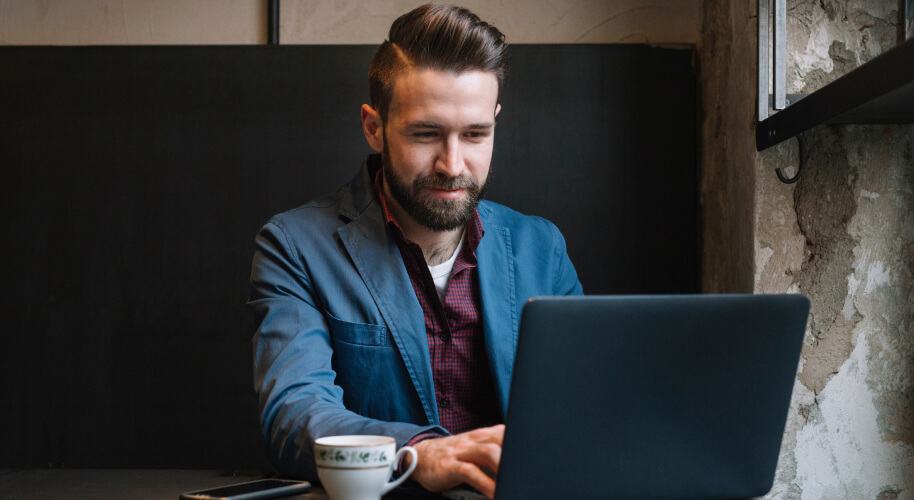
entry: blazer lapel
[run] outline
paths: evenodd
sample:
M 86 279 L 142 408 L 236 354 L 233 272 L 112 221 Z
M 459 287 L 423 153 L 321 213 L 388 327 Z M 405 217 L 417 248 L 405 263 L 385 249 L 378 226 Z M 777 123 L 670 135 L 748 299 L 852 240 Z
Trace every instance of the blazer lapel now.
M 337 229 L 340 238 L 375 302 L 398 348 L 430 424 L 438 424 L 438 418 L 427 338 L 421 306 L 415 296 L 398 248 L 393 238 L 386 229 L 379 206 L 374 201 L 348 224 Z
M 486 349 L 502 416 L 506 415 L 508 398 L 516 348 L 519 322 L 516 300 L 514 266 L 511 236 L 509 228 L 486 224 L 486 216 L 488 212 L 481 203 L 479 209 L 483 222 L 485 233 L 477 250 L 478 271 Z

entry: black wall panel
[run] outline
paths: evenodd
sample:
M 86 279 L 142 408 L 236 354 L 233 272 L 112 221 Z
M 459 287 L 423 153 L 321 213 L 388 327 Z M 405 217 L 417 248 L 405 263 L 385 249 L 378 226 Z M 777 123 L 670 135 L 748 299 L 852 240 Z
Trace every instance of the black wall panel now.
M 226 46 L 220 47 L 0 47 L 0 256 L 3 287 L 0 368 L 4 388 L 0 430 L 0 467 L 264 468 L 251 377 L 251 319 L 244 307 L 254 234 L 271 215 L 333 190 L 353 176 L 368 148 L 360 131 L 359 106 L 367 100 L 367 68 L 374 46 Z M 563 232 L 586 293 L 678 293 L 699 291 L 696 91 L 692 52 L 632 45 L 514 46 L 497 131 L 491 199 L 553 220 Z

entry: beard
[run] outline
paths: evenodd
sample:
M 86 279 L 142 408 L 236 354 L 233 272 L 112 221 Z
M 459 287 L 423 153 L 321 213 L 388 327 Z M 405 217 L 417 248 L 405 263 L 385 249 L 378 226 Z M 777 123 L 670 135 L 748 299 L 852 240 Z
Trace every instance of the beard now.
M 449 177 L 442 174 L 420 175 L 410 185 L 399 175 L 397 167 L 391 161 L 385 138 L 382 154 L 383 175 L 392 196 L 408 215 L 421 225 L 431 230 L 441 232 L 455 230 L 465 225 L 474 214 L 480 200 L 484 198 L 488 189 L 488 179 L 481 186 L 475 178 L 466 173 L 456 177 Z M 454 190 L 459 189 L 466 190 L 466 195 L 456 200 L 441 199 L 432 195 L 428 189 Z

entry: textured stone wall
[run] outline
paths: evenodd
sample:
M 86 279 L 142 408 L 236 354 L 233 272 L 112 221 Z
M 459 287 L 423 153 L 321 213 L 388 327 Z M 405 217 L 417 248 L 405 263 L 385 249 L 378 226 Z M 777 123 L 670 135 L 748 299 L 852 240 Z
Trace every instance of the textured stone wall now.
M 776 481 L 769 498 L 835 499 L 914 499 L 914 154 L 914 125 L 868 125 L 822 126 L 802 134 L 801 146 L 794 139 L 756 155 L 755 291 L 761 293 L 801 292 L 811 297 L 812 311 Z M 895 45 L 900 38 L 898 0 L 846 1 L 788 1 L 788 92 L 810 93 Z M 790 174 L 799 161 L 800 147 L 805 161 L 802 174 L 795 186 L 779 183 L 773 169 L 783 167 Z

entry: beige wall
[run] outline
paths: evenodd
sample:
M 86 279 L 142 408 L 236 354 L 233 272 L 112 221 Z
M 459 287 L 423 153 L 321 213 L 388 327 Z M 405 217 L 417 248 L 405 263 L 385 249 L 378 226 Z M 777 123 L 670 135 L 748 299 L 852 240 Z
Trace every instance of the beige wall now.
M 455 2 L 468 8 L 503 31 L 511 43 L 679 43 L 694 44 L 698 36 L 698 0 L 662 0 L 658 1 L 636 0 L 566 0 L 562 1 L 522 0 L 495 1 L 491 0 L 465 0 Z M 282 4 L 282 43 L 353 43 L 374 44 L 385 38 L 391 21 L 404 12 L 426 2 L 421 0 L 359 1 L 287 1 Z
M 266 0 L 0 0 L 0 44 L 25 45 L 96 45 L 193 44 L 264 44 L 267 37 Z M 574 0 L 558 1 L 536 0 L 468 0 L 461 3 L 500 28 L 512 43 L 629 43 L 694 44 L 698 38 L 699 27 L 698 0 Z M 282 0 L 280 13 L 280 42 L 292 44 L 378 44 L 384 39 L 391 22 L 399 15 L 424 2 L 415 0 Z
M 266 2 L 254 0 L 225 0 L 215 1 L 193 0 L 78 0 L 0 0 L 0 43 L 16 45 L 97 45 L 188 44 L 257 44 L 266 42 Z

